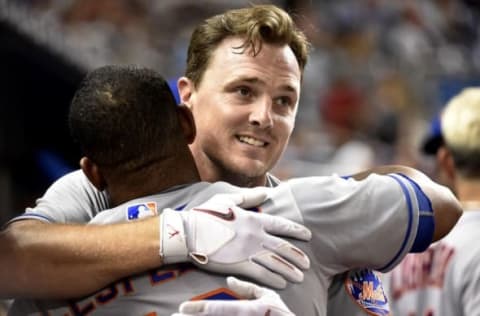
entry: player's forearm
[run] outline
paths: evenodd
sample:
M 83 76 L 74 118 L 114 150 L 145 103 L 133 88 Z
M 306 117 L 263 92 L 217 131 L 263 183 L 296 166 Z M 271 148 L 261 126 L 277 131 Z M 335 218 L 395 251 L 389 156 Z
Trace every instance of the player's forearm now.
M 380 166 L 352 176 L 355 179 L 360 180 L 365 178 L 372 173 L 380 174 L 399 173 L 407 176 L 418 184 L 429 198 L 431 202 L 434 211 L 435 225 L 435 229 L 433 239 L 434 242 L 446 235 L 453 227 L 463 212 L 460 204 L 452 192 L 446 187 L 432 181 L 431 179 L 421 172 L 413 168 L 397 165 L 391 165 L 389 166 Z
M 161 265 L 161 260 L 158 253 L 159 246 L 158 237 L 158 217 L 147 220 L 131 223 L 104 226 L 88 225 L 71 225 L 49 224 L 31 220 L 14 223 L 0 234 L 0 297 L 69 298 L 83 296 L 99 289 L 120 278 Z

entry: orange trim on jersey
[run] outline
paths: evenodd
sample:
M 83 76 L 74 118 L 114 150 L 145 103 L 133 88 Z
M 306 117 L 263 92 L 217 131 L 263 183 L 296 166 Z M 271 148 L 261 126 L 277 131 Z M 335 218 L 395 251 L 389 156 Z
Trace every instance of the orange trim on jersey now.
M 209 292 L 196 296 L 190 299 L 191 301 L 202 300 L 208 298 L 209 298 L 218 294 L 225 293 L 234 297 L 237 299 L 242 299 L 237 293 L 227 288 L 219 288 Z

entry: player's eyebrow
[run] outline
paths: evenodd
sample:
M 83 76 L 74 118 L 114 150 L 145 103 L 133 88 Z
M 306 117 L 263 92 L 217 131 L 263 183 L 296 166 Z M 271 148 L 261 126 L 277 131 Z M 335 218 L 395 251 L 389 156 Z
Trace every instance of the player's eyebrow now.
M 259 84 L 265 87 L 266 83 L 265 82 L 257 77 L 241 76 L 242 77 L 235 78 L 229 82 L 228 81 L 227 86 L 238 83 L 244 82 L 252 84 Z M 280 90 L 282 90 L 294 93 L 298 93 L 298 89 L 296 88 L 292 85 L 288 84 L 284 84 L 279 87 Z

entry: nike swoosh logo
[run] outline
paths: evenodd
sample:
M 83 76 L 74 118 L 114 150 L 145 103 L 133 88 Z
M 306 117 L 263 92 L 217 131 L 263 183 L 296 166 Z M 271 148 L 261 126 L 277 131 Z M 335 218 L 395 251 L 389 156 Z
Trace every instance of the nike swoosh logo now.
M 226 213 L 221 213 L 217 211 L 208 209 L 193 208 L 192 210 L 194 211 L 198 211 L 203 212 L 227 221 L 231 221 L 235 220 L 235 215 L 232 209 L 230 208 L 228 208 L 228 212 Z

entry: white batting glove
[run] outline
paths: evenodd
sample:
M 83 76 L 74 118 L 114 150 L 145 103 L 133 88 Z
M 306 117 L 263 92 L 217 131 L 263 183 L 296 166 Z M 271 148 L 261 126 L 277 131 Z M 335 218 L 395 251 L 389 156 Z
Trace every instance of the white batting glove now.
M 288 308 L 277 293 L 269 289 L 258 286 L 252 283 L 239 280 L 233 277 L 227 277 L 227 283 L 229 288 L 241 296 L 244 300 L 209 300 L 191 301 L 183 302 L 179 308 L 179 312 L 172 315 L 173 316 L 254 316 L 296 316 Z
M 241 209 L 257 206 L 266 199 L 266 194 L 255 190 L 244 190 L 243 193 L 216 195 L 203 204 L 188 211 L 176 211 L 169 209 L 164 209 L 160 219 L 160 253 L 165 264 L 180 262 L 191 261 L 202 269 L 227 274 L 235 274 L 248 277 L 274 288 L 286 288 L 287 281 L 296 282 L 303 281 L 303 272 L 299 269 L 308 269 L 310 265 L 309 259 L 305 253 L 290 243 L 274 235 L 294 238 L 306 241 L 310 240 L 312 234 L 306 227 L 281 217 L 248 211 Z

